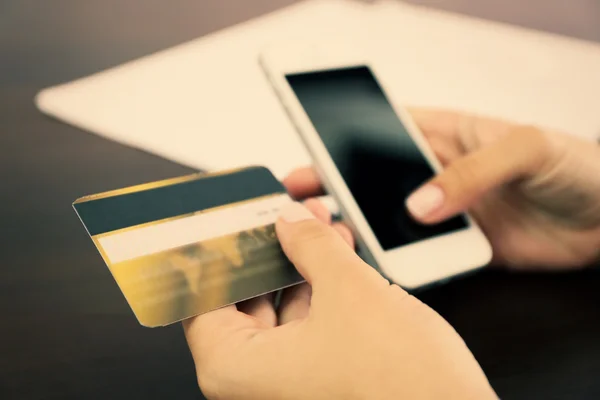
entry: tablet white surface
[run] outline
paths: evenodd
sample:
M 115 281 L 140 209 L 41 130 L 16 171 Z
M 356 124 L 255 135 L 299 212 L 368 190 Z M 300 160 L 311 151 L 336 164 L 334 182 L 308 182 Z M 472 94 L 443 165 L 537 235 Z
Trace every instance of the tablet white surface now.
M 465 109 L 566 131 L 592 139 L 600 133 L 600 46 L 585 42 L 421 8 L 389 0 L 381 0 L 371 5 L 347 0 L 308 0 L 265 16 L 88 77 L 44 90 L 36 96 L 36 104 L 44 113 L 94 133 L 192 167 L 213 170 L 256 164 L 268 166 L 280 178 L 297 166 L 309 164 L 310 160 L 257 63 L 258 53 L 274 38 L 286 38 L 368 46 L 385 75 L 393 78 L 393 88 L 410 104 Z

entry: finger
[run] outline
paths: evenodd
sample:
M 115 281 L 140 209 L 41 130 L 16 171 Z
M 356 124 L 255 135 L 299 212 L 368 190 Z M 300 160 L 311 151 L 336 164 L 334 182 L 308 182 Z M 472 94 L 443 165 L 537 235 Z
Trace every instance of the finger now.
M 415 219 L 424 223 L 437 223 L 469 208 L 486 193 L 507 183 L 533 176 L 539 171 L 549 157 L 550 147 L 550 142 L 544 133 L 534 128 L 522 127 L 516 129 L 493 144 L 459 159 L 450 164 L 448 168 L 410 195 L 406 202 L 406 207 Z
M 313 288 L 315 294 L 322 287 L 327 287 L 330 292 L 335 292 L 338 288 L 341 276 L 345 278 L 341 281 L 345 284 L 358 285 L 359 283 L 370 284 L 370 282 L 378 282 L 383 279 L 380 275 L 362 261 L 333 228 L 317 220 L 310 211 L 298 203 L 292 203 L 283 209 L 276 224 L 277 235 L 284 251 L 290 260 Z
M 253 317 L 262 323 L 266 327 L 276 327 L 277 319 L 273 303 L 274 293 L 270 293 L 238 303 L 237 306 L 238 311 Z
M 286 188 L 288 192 L 294 199 L 301 200 L 309 197 L 313 197 L 321 195 L 324 193 L 320 180 L 314 169 L 310 167 L 306 167 L 294 171 L 283 180 L 283 184 Z
M 414 121 L 429 141 L 433 138 L 445 139 L 447 143 L 443 146 L 448 148 L 451 153 L 465 154 L 481 148 L 494 142 L 507 134 L 517 126 L 504 120 L 466 113 L 432 108 L 410 108 L 409 111 Z
M 243 313 L 239 312 L 234 304 L 201 315 L 184 320 L 183 324 L 185 336 L 196 364 L 197 366 L 202 360 L 202 355 L 207 353 L 206 349 L 211 349 L 224 337 L 236 331 L 246 330 L 250 333 L 253 329 L 259 329 L 256 320 Z
M 468 115 L 453 111 L 431 108 L 426 108 L 412 107 L 407 109 L 413 120 L 425 136 L 434 134 L 439 136 L 452 137 L 457 136 L 462 123 L 461 121 L 466 117 L 470 117 Z
M 310 297 L 311 289 L 309 284 L 302 284 L 285 289 L 282 294 L 281 301 L 278 311 L 279 316 L 278 321 L 279 324 L 284 324 L 294 320 L 306 317 L 310 306 Z M 309 199 L 302 204 L 320 221 L 326 224 L 331 224 L 331 215 L 329 211 L 319 200 L 313 199 Z
M 355 244 L 354 237 L 350 229 L 345 224 L 341 222 L 337 222 L 332 225 L 332 226 L 351 248 L 355 249 Z
M 311 296 L 312 292 L 310 285 L 306 283 L 284 290 L 279 309 L 279 317 L 278 321 L 280 325 L 296 320 L 307 317 L 310 309 Z M 337 222 L 332 225 L 332 226 L 351 248 L 354 248 L 354 238 L 349 228 L 345 224 Z
M 317 219 L 326 224 L 331 224 L 332 216 L 328 209 L 323 203 L 316 199 L 309 199 L 303 202 L 304 205 Z
M 283 292 L 278 312 L 279 316 L 277 322 L 281 325 L 300 319 L 306 318 L 309 312 L 312 290 L 309 284 L 304 283 L 287 289 Z
M 454 139 L 447 138 L 435 135 L 428 135 L 430 136 L 425 136 L 431 148 L 442 167 L 446 167 L 453 161 L 465 155 L 464 150 L 458 145 L 458 141 Z

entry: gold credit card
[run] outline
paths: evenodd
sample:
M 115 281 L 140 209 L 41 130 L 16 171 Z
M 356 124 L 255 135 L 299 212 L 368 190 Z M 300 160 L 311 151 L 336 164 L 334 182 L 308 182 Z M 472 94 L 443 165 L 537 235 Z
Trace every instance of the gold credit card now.
M 198 174 L 151 183 L 84 197 L 74 202 L 74 208 L 87 230 L 140 323 L 148 327 L 164 326 L 217 308 L 300 283 L 303 279 L 283 253 L 275 234 L 274 226 L 280 207 L 292 201 L 283 186 L 265 167 L 251 167 L 230 172 L 211 174 Z

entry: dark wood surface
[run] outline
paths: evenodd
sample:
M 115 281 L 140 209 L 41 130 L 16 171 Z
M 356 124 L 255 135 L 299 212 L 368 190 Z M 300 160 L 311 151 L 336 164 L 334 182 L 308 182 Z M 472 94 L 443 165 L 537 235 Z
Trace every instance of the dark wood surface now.
M 43 116 L 35 110 L 32 99 L 40 88 L 73 79 L 208 33 L 294 2 L 290 0 L 197 0 L 77 1 L 0 0 L 0 395 L 1 399 L 200 398 L 192 362 L 179 325 L 154 330 L 139 326 L 71 208 L 71 202 L 81 195 L 188 173 L 188 168 L 91 135 Z M 596 270 L 554 275 L 520 274 L 489 270 L 420 295 L 453 324 L 476 355 L 499 394 L 505 399 L 600 398 L 600 273 Z M 517 0 L 420 0 L 425 4 L 600 41 L 600 3 L 594 0 L 539 0 L 524 2 Z

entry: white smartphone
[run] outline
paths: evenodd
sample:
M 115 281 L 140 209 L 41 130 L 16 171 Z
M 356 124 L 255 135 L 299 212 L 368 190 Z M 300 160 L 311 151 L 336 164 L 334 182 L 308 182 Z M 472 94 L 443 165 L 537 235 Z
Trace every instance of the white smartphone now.
M 376 65 L 356 56 L 356 52 L 307 46 L 303 48 L 290 46 L 273 48 L 262 54 L 260 62 L 275 91 L 306 146 L 325 188 L 338 204 L 342 217 L 354 232 L 362 257 L 392 281 L 407 289 L 413 289 L 439 282 L 476 269 L 488 263 L 492 255 L 491 246 L 470 215 L 463 214 L 437 225 L 425 226 L 414 221 L 405 209 L 405 200 L 412 191 L 441 171 L 441 166 L 420 131 L 386 85 L 384 77 L 377 74 Z

